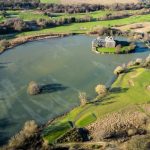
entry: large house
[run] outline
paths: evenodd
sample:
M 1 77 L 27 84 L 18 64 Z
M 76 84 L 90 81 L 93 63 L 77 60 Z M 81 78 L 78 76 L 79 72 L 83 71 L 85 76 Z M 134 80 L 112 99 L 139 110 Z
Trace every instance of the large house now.
M 116 45 L 116 43 L 112 36 L 108 37 L 110 36 L 104 38 L 98 37 L 92 41 L 92 48 L 102 47 L 111 48 L 115 47 Z

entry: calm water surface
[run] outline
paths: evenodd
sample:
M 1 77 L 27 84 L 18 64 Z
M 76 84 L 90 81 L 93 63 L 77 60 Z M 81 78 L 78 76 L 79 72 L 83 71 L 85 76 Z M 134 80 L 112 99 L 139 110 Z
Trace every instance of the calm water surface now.
M 145 49 L 138 48 L 136 53 L 132 54 L 122 55 L 102 55 L 96 54 L 91 51 L 91 40 L 95 37 L 91 37 L 79 35 L 80 36 L 72 36 L 63 38 L 49 39 L 38 41 L 33 42 L 22 45 L 12 49 L 0 55 L 0 144 L 2 144 L 8 140 L 13 134 L 20 130 L 21 127 L 27 119 L 28 120 L 35 119 L 37 122 L 42 123 L 69 110 L 73 107 L 79 104 L 78 95 L 78 91 L 83 91 L 87 92 L 88 96 L 91 97 L 95 96 L 94 87 L 99 83 L 107 84 L 111 79 L 113 74 L 112 71 L 116 66 L 134 59 L 138 57 L 144 57 L 149 54 L 149 50 Z M 35 96 L 29 96 L 26 91 L 28 83 L 32 80 L 35 80 L 41 85 L 45 86 L 47 89 L 43 94 Z

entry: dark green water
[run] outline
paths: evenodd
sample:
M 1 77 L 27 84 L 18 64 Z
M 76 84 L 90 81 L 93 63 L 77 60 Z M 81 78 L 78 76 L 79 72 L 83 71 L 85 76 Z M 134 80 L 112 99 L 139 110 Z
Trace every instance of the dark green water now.
M 69 110 L 73 107 L 79 104 L 78 95 L 78 91 L 83 91 L 87 92 L 88 96 L 91 97 L 95 96 L 94 87 L 99 83 L 107 84 L 110 81 L 113 75 L 113 70 L 116 66 L 134 59 L 138 57 L 144 57 L 149 54 L 149 50 L 145 49 L 138 48 L 136 53 L 132 54 L 122 55 L 102 55 L 96 54 L 91 51 L 91 42 L 94 37 L 83 36 L 72 36 L 63 38 L 49 39 L 38 41 L 33 42 L 22 45 L 12 49 L 0 55 L 0 144 L 2 144 L 8 140 L 8 138 L 18 131 L 27 119 L 28 120 L 35 119 L 37 122 L 42 123 L 65 112 Z M 32 80 L 36 80 L 39 84 L 48 86 L 48 91 L 40 95 L 34 96 L 29 96 L 26 91 L 28 83 Z

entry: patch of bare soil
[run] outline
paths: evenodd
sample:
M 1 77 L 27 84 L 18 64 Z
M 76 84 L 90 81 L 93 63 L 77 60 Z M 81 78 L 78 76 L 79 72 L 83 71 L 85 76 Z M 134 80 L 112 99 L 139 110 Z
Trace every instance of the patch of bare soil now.
M 99 4 L 108 5 L 116 3 L 125 3 L 123 4 L 128 3 L 137 3 L 140 1 L 136 0 L 61 0 L 61 3 L 66 4 L 79 4 L 84 3 L 95 4 Z
M 133 136 L 137 135 L 141 135 L 146 134 L 146 127 L 149 122 L 149 116 L 145 113 L 138 110 L 137 108 L 133 107 L 133 108 L 122 111 L 121 111 L 117 113 L 108 114 L 107 116 L 102 119 L 98 120 L 87 127 L 91 136 L 93 139 L 93 141 L 110 140 L 114 141 L 113 140 L 121 142 L 128 140 Z M 147 107 L 149 108 L 147 104 L 145 107 Z
M 134 32 L 145 33 L 150 31 L 150 22 L 143 22 L 141 23 L 137 23 L 126 25 L 125 25 L 118 27 L 114 27 L 117 29 L 121 30 L 122 31 L 126 31 L 130 30 Z

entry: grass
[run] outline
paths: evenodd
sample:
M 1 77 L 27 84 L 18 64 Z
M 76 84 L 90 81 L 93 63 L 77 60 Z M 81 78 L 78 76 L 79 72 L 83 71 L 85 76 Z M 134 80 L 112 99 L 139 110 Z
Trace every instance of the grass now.
M 15 18 L 19 18 L 24 20 L 25 21 L 37 20 L 41 18 L 48 20 L 51 19 L 49 17 L 43 14 L 33 10 L 27 10 L 29 11 L 23 10 L 25 11 L 20 11 L 16 10 L 18 11 L 7 11 L 7 16 L 5 17 L 0 16 L 0 22 L 2 22 L 8 19 Z
M 53 28 L 44 29 L 36 31 L 32 31 L 20 33 L 16 36 L 20 36 L 35 35 L 33 34 L 38 35 L 42 34 L 59 33 L 86 33 L 90 31 L 94 28 L 100 26 L 108 27 L 112 27 L 118 25 L 122 25 L 135 23 L 142 22 L 149 22 L 150 20 L 150 14 L 146 15 L 133 16 L 128 18 L 112 20 L 102 21 L 89 22 L 81 23 L 75 23 L 67 25 L 55 27 Z M 82 29 L 83 27 L 84 29 L 84 30 Z
M 60 123 L 52 125 L 51 125 L 47 128 L 45 129 L 43 135 L 44 133 L 44 139 L 48 141 L 50 142 L 48 143 L 54 143 L 57 138 L 62 135 L 66 132 L 71 128 L 69 123 L 67 122 L 62 122 L 64 123 Z
M 149 101 L 150 94 L 148 90 L 145 88 L 150 84 L 150 80 L 149 75 L 150 77 L 150 71 L 146 69 L 142 68 L 135 67 L 131 68 L 130 68 L 129 72 L 124 74 L 121 74 L 118 78 L 113 84 L 112 87 L 112 91 L 102 100 L 104 101 L 98 101 L 95 103 L 93 102 L 81 107 L 81 106 L 76 108 L 65 116 L 59 120 L 59 119 L 55 122 L 56 124 L 63 121 L 63 122 L 67 122 L 68 120 L 73 121 L 80 115 L 79 119 L 75 121 L 75 123 L 77 127 L 81 127 L 86 126 L 92 122 L 96 121 L 97 118 L 103 118 L 106 114 L 114 112 L 116 112 L 127 107 L 135 106 L 136 105 L 145 103 Z M 53 136 L 50 131 L 47 136 L 53 137 Z M 130 85 L 129 81 L 133 83 L 134 84 Z
M 99 11 L 90 12 L 84 13 L 77 13 L 73 14 L 63 13 L 51 13 L 53 14 L 53 18 L 69 17 L 72 17 L 81 18 L 85 16 L 92 16 L 90 17 L 97 19 L 95 18 L 99 18 L 111 13 L 111 14 L 122 13 L 129 13 L 134 14 L 138 11 L 136 10 L 131 10 L 125 11 L 127 10 L 122 11 L 118 11 L 108 10 L 101 10 Z
M 114 53 L 116 49 L 115 48 L 111 48 L 101 47 L 102 48 L 98 48 L 97 51 L 103 53 Z
M 76 123 L 77 124 L 81 127 L 87 126 L 86 125 L 91 123 L 95 121 L 96 121 L 97 118 L 96 118 L 95 114 L 92 113 L 93 114 L 89 113 L 91 114 L 88 114 L 80 118 Z
M 78 13 L 74 14 L 62 13 L 52 13 L 52 16 L 54 17 L 51 18 L 46 15 L 42 14 L 42 12 L 34 10 L 29 10 L 25 11 L 27 10 L 22 11 L 16 10 L 18 11 L 9 10 L 8 12 L 7 10 L 7 15 L 6 17 L 2 17 L 0 14 L 0 22 L 4 21 L 11 18 L 20 18 L 26 21 L 35 20 L 42 18 L 45 19 L 58 19 L 66 17 L 74 17 L 79 18 L 83 17 L 87 15 L 92 17 L 96 19 L 96 18 L 101 17 L 109 13 L 113 13 L 112 14 L 116 13 L 116 11 L 106 10 L 97 11 L 86 13 Z M 138 11 L 136 10 L 131 10 L 127 13 L 135 13 Z M 117 13 L 122 13 L 122 11 L 118 11 Z M 57 0 L 52 0 L 55 1 Z
M 103 53 L 115 53 L 116 52 L 116 48 L 115 47 L 111 48 L 101 47 L 97 49 L 98 52 Z M 127 50 L 128 50 L 130 46 L 123 46 L 120 50 L 120 52 L 124 52 L 122 53 L 127 52 Z

